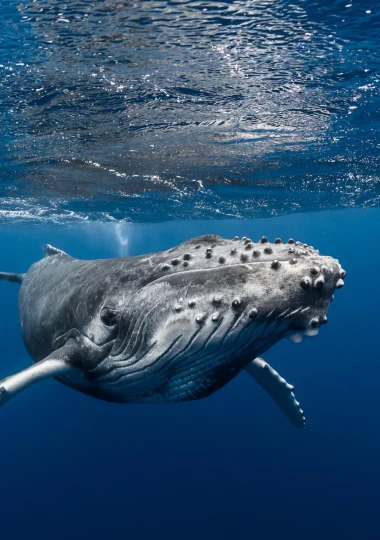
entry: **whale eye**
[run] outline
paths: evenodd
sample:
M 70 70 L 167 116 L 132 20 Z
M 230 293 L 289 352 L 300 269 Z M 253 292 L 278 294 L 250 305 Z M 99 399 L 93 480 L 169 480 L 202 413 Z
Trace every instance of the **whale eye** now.
M 103 307 L 101 311 L 100 316 L 102 323 L 107 326 L 113 326 L 116 324 L 117 320 L 117 316 L 118 314 L 116 310 L 108 307 Z

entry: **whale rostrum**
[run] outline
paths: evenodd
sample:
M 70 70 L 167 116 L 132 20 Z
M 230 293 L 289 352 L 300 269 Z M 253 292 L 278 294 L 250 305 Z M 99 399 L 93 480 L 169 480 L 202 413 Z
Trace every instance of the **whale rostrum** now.
M 48 244 L 44 258 L 32 265 L 26 274 L 0 273 L 0 279 L 21 284 L 19 299 L 19 314 L 24 344 L 36 364 L 0 381 L 0 406 L 26 387 L 52 376 L 62 383 L 83 393 L 111 402 L 166 403 L 199 399 L 211 395 L 244 369 L 266 391 L 295 426 L 302 427 L 305 423 L 304 414 L 294 394 L 294 388 L 260 357 L 283 337 L 300 344 L 304 338 L 317 335 L 320 327 L 327 322 L 327 312 L 335 290 L 343 286 L 346 273 L 336 259 L 322 255 L 311 246 L 290 239 L 284 243 L 278 238 L 272 243 L 264 236 L 257 243 L 246 237 L 229 240 L 215 235 L 205 235 L 187 241 L 169 250 L 139 256 L 96 260 L 79 260 Z

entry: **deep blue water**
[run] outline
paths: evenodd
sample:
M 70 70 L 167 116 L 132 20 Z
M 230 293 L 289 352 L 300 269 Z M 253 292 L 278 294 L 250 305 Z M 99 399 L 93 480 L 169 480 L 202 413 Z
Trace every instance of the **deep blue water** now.
M 180 540 L 195 539 L 376 540 L 380 537 L 379 519 L 380 451 L 380 371 L 378 339 L 379 200 L 380 18 L 378 2 L 342 0 L 242 0 L 198 1 L 192 0 L 74 1 L 42 0 L 23 2 L 0 0 L 0 271 L 22 272 L 42 256 L 47 242 L 79 258 L 125 256 L 165 249 L 200 234 L 298 239 L 338 259 L 349 274 L 329 311 L 329 322 L 316 337 L 296 346 L 284 340 L 266 353 L 265 359 L 296 387 L 296 395 L 306 413 L 307 425 L 302 431 L 291 426 L 268 397 L 244 372 L 210 398 L 194 402 L 163 406 L 109 404 L 82 395 L 51 380 L 26 390 L 0 411 L 0 536 L 5 539 L 119 538 Z M 0 282 L 0 379 L 31 364 L 23 345 L 17 314 L 18 285 Z
M 307 417 L 307 427 L 300 431 L 291 426 L 261 389 L 244 372 L 213 396 L 196 402 L 174 405 L 118 405 L 99 402 L 49 380 L 22 393 L 1 410 L 2 428 L 1 461 L 1 525 L 4 538 L 68 538 L 201 538 L 374 539 L 379 537 L 378 506 L 380 435 L 380 367 L 378 355 L 378 316 L 379 294 L 375 279 L 380 262 L 378 248 L 379 209 L 320 212 L 257 220 L 185 221 L 155 224 L 88 224 L 80 226 L 15 226 L 1 228 L 2 270 L 23 271 L 43 254 L 44 243 L 50 242 L 77 257 L 92 258 L 135 254 L 169 247 L 189 237 L 208 232 L 224 235 L 274 236 L 297 236 L 339 259 L 348 272 L 345 288 L 337 293 L 329 311 L 329 322 L 316 338 L 306 339 L 301 346 L 282 341 L 264 356 L 293 385 Z M 0 312 L 1 372 L 6 375 L 31 364 L 22 344 L 17 317 L 17 284 L 0 283 L 2 303 Z

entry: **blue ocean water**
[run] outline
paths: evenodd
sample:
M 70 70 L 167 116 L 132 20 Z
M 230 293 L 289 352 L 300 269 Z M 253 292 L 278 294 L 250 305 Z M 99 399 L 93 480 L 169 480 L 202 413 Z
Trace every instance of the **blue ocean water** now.
M 234 235 L 300 237 L 339 259 L 348 272 L 345 289 L 338 291 L 329 311 L 329 322 L 316 338 L 306 339 L 301 346 L 283 340 L 264 356 L 294 386 L 307 418 L 307 427 L 300 431 L 289 424 L 269 398 L 244 372 L 208 399 L 178 405 L 120 405 L 104 403 L 80 394 L 53 381 L 44 382 L 19 395 L 1 410 L 2 426 L 1 525 L 4 537 L 23 538 L 31 533 L 38 538 L 92 538 L 117 537 L 183 539 L 197 538 L 335 538 L 378 538 L 379 432 L 380 410 L 378 346 L 378 294 L 375 275 L 380 262 L 377 245 L 380 210 L 349 210 L 294 214 L 270 219 L 194 221 L 147 224 L 87 224 L 79 226 L 17 225 L 0 228 L 2 270 L 23 271 L 42 256 L 45 243 L 50 242 L 77 257 L 90 258 L 130 255 L 166 248 L 192 236 L 210 232 L 228 236 Z M 17 311 L 18 284 L 0 283 L 2 303 L 0 313 L 1 371 L 4 376 L 31 364 L 21 340 Z
M 379 256 L 379 45 L 380 17 L 377 2 L 341 0 L 254 1 L 136 0 L 132 2 L 39 0 L 28 2 L 0 1 L 0 271 L 23 272 L 42 256 L 47 242 L 79 258 L 127 256 L 169 248 L 191 237 L 207 233 L 233 236 L 297 238 L 339 259 L 348 273 L 344 289 L 337 292 L 328 314 L 329 322 L 317 336 L 298 346 L 283 340 L 264 356 L 294 386 L 306 415 L 307 427 L 296 431 L 266 395 L 244 372 L 208 399 L 173 405 L 115 405 L 92 399 L 50 380 L 25 391 L 1 410 L 0 483 L 0 534 L 7 539 L 127 538 L 200 539 L 378 539 L 380 409 L 377 314 L 380 297 L 376 283 Z M 18 285 L 0 282 L 0 379 L 31 364 L 23 344 L 17 314 Z

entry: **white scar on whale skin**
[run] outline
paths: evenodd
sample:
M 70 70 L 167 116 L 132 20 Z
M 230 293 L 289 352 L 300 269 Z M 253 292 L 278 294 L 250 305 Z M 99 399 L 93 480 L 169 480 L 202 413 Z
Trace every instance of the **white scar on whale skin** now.
M 24 343 L 36 365 L 0 381 L 0 406 L 31 384 L 52 377 L 69 387 L 98 399 L 119 403 L 170 403 L 204 398 L 221 388 L 245 369 L 272 398 L 295 426 L 302 428 L 306 420 L 290 385 L 260 356 L 284 337 L 300 344 L 305 337 L 316 336 L 320 327 L 327 322 L 327 312 L 335 290 L 342 288 L 346 274 L 336 259 L 322 255 L 312 247 L 290 239 L 284 243 L 278 238 L 272 243 L 264 236 L 257 243 L 246 237 L 229 240 L 215 235 L 204 235 L 163 251 L 132 257 L 97 260 L 78 260 L 48 244 L 45 258 L 33 264 L 25 274 L 0 272 L 0 280 L 20 284 L 19 315 Z
M 312 337 L 317 336 L 319 332 L 319 328 L 311 328 L 306 330 L 300 331 L 291 331 L 286 333 L 285 336 L 286 338 L 295 344 L 301 344 L 304 340 L 305 337 Z

